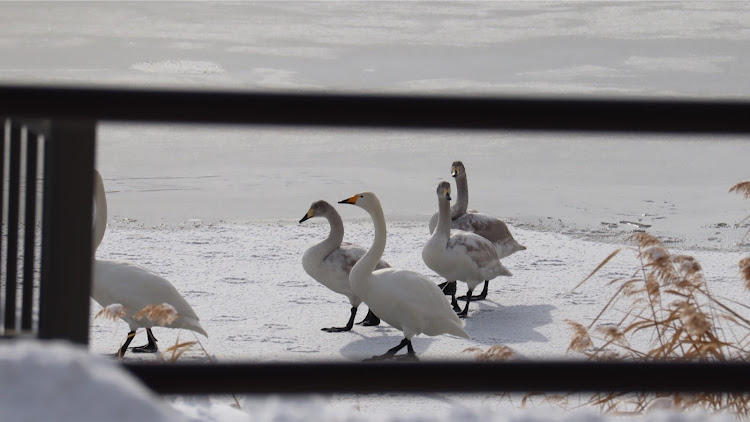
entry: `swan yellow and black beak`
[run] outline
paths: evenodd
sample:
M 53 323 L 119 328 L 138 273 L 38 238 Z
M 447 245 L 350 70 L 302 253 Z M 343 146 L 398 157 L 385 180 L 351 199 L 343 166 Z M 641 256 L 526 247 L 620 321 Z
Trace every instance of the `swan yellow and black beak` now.
M 450 191 L 450 187 L 445 187 L 447 188 L 443 188 L 443 194 L 446 200 L 447 199 L 449 201 L 451 200 Z
M 299 223 L 301 223 L 313 217 L 314 217 L 314 211 L 311 207 L 301 220 L 299 220 Z
M 460 168 L 457 166 L 453 166 L 451 169 L 451 174 L 454 178 L 458 176 L 460 172 Z
M 344 204 L 356 204 L 357 198 L 358 200 L 359 195 L 355 195 L 351 197 L 340 201 L 337 203 Z

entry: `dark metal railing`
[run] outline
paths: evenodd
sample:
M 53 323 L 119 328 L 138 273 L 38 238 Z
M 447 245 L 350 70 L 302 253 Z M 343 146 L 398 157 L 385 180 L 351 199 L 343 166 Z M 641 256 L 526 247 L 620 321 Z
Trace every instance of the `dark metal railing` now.
M 750 101 L 706 100 L 525 98 L 503 98 L 269 93 L 18 86 L 0 86 L 0 112 L 16 120 L 46 123 L 44 134 L 44 177 L 41 284 L 38 336 L 45 338 L 66 338 L 85 343 L 88 338 L 91 249 L 92 168 L 95 149 L 95 124 L 100 121 L 211 124 L 293 125 L 421 129 L 598 131 L 640 133 L 721 134 L 750 134 Z M 124 366 L 153 389 L 162 393 L 285 393 L 330 392 L 372 393 L 376 392 L 497 391 L 619 391 L 750 392 L 750 365 L 735 363 L 605 363 L 544 361 L 491 363 L 450 362 L 367 364 L 341 363 L 248 363 L 155 365 L 131 363 Z
M 0 86 L 0 111 L 6 110 L 16 116 L 56 119 L 87 119 L 95 121 L 113 121 L 218 124 L 295 125 L 342 127 L 377 127 L 431 129 L 596 131 L 677 133 L 750 133 L 750 102 L 725 100 L 601 99 L 551 98 L 413 96 L 384 95 L 260 93 L 248 92 L 83 88 Z
M 88 342 L 89 299 L 91 271 L 91 242 L 93 171 L 95 144 L 95 122 L 71 120 L 56 121 L 19 119 L 15 118 L 0 118 L 3 129 L 0 165 L 0 189 L 7 187 L 6 195 L 2 195 L 2 213 L 5 236 L 1 282 L 4 286 L 4 294 L 0 304 L 3 321 L 1 334 L 5 336 L 32 335 L 42 338 L 60 338 L 83 344 Z M 42 152 L 42 191 L 38 192 L 40 147 Z M 37 262 L 37 249 L 42 253 Z M 19 289 L 21 293 L 20 307 L 18 301 Z M 4 168 L 7 160 L 7 178 Z M 41 230 L 36 229 L 40 222 Z

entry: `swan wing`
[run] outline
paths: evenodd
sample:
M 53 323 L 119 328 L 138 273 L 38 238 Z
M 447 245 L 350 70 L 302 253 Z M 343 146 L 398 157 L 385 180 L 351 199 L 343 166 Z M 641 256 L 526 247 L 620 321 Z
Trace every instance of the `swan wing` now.
M 426 277 L 413 271 L 388 268 L 372 272 L 372 285 L 365 301 L 377 315 L 394 327 L 402 330 L 408 339 L 417 334 L 422 333 L 433 336 L 447 333 L 468 338 L 460 320 L 448 303 L 439 287 Z
M 193 309 L 168 280 L 149 270 L 129 262 L 97 259 L 94 265 L 94 279 L 92 296 L 100 305 L 105 306 L 114 303 L 119 303 L 125 307 L 128 314 L 133 314 L 150 305 L 159 305 L 165 302 L 174 307 L 179 316 L 200 320 Z
M 489 280 L 501 275 L 511 275 L 511 273 L 500 263 L 497 252 L 493 244 L 485 238 L 474 233 L 456 230 L 452 230 L 446 246 L 446 253 L 464 257 L 471 261 L 467 265 L 474 265 L 481 280 Z
M 518 251 L 527 249 L 526 247 L 517 242 L 513 237 L 506 223 L 496 218 L 480 213 L 470 212 L 452 221 L 452 228 L 475 233 L 485 238 L 493 243 L 501 259 Z
M 345 255 L 344 259 L 346 260 L 347 270 L 347 275 L 356 262 L 360 260 L 367 250 L 355 244 L 343 241 L 339 249 L 341 253 Z M 388 268 L 391 266 L 387 262 L 381 259 L 376 266 L 376 269 Z

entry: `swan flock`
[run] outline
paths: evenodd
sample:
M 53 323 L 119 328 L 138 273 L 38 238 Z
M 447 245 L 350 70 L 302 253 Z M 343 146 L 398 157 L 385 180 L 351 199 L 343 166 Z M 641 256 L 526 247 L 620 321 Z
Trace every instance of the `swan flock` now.
M 353 205 L 368 213 L 374 226 L 374 238 L 369 249 L 344 241 L 344 223 L 334 206 L 323 200 L 313 202 L 298 223 L 315 218 L 325 219 L 330 227 L 328 236 L 307 249 L 302 256 L 302 267 L 309 276 L 330 290 L 346 297 L 351 306 L 346 325 L 322 328 L 328 334 L 352 331 L 359 306 L 364 302 L 368 308 L 368 315 L 357 325 L 378 326 L 382 321 L 403 332 L 403 339 L 397 346 L 365 360 L 397 359 L 402 360 L 418 360 L 411 340 L 417 335 L 437 336 L 444 334 L 470 339 L 461 319 L 468 317 L 470 303 L 487 298 L 489 281 L 499 277 L 513 275 L 499 260 L 526 248 L 515 240 L 504 222 L 476 211 L 468 211 L 468 186 L 465 167 L 461 161 L 451 164 L 451 174 L 456 181 L 456 201 L 451 208 L 451 184 L 446 181 L 439 182 L 436 190 L 437 210 L 428 223 L 430 234 L 422 250 L 423 261 L 429 269 L 447 281 L 438 285 L 425 275 L 411 270 L 394 268 L 383 259 L 387 237 L 385 213 L 377 196 L 371 192 L 361 192 L 339 201 L 338 204 Z M 129 350 L 136 352 L 154 352 L 158 350 L 152 328 L 157 326 L 190 330 L 208 336 L 194 310 L 169 281 L 149 270 L 130 262 L 116 260 L 94 259 L 91 297 L 107 311 L 111 309 L 129 325 L 130 331 L 116 354 L 121 357 Z M 107 205 L 103 181 L 98 171 L 94 170 L 94 200 L 93 255 L 104 238 L 107 219 Z M 128 348 L 138 328 L 145 328 L 148 342 L 145 346 Z M 171 317 L 164 320 L 143 312 L 154 307 L 163 307 Z M 467 295 L 456 299 L 456 281 L 467 284 Z M 480 295 L 473 296 L 474 289 L 484 282 Z M 462 310 L 456 303 L 459 298 L 467 301 Z M 396 356 L 405 347 L 406 354 Z M 450 303 L 444 296 L 451 295 Z

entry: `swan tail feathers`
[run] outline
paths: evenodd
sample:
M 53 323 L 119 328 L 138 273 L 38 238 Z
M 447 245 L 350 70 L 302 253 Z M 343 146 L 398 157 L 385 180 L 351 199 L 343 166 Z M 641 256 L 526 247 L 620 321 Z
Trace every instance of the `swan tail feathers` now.
M 452 330 L 448 333 L 459 337 L 465 338 L 467 339 L 471 339 L 470 335 L 468 334 L 462 326 L 463 325 L 460 321 L 458 325 L 457 323 Z

